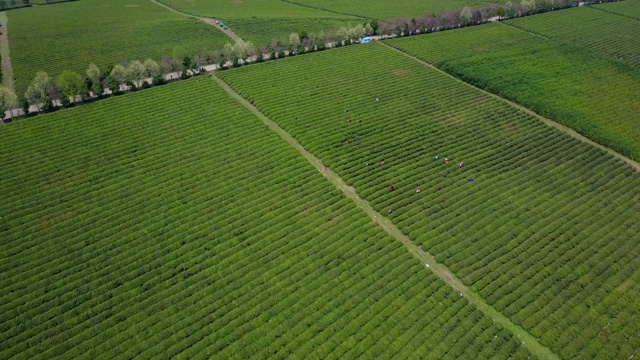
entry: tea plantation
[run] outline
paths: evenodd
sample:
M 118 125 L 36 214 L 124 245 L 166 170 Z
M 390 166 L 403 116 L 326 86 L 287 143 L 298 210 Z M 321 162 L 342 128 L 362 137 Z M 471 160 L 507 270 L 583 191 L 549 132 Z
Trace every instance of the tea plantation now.
M 525 113 L 378 43 L 333 50 L 221 73 L 221 77 L 246 98 L 255 98 L 259 110 L 281 125 L 350 184 L 383 215 L 391 207 L 389 218 L 493 305 L 563 358 L 628 358 L 640 347 L 640 300 L 636 295 L 640 288 L 640 177 L 631 167 L 605 153 L 564 134 Z
M 565 46 L 577 46 L 588 50 L 598 55 L 602 55 L 621 63 L 640 70 L 640 27 L 637 19 L 606 12 L 590 7 L 580 7 L 566 10 L 552 12 L 539 16 L 534 16 L 505 21 L 507 24 L 527 31 L 547 37 Z M 605 4 L 600 8 L 607 10 L 612 4 Z
M 294 3 L 335 12 L 360 16 L 367 18 L 384 20 L 397 17 L 402 17 L 417 18 L 423 16 L 430 16 L 434 14 L 439 14 L 451 10 L 459 10 L 468 7 L 481 8 L 493 4 L 506 3 L 502 0 L 493 1 L 463 0 L 430 0 L 424 1 L 404 0 L 388 1 L 378 0 L 374 1 L 366 0 L 341 1 L 337 0 L 290 0 Z
M 0 150 L 4 158 L 0 171 L 0 329 L 2 358 L 220 358 L 243 357 L 344 358 L 417 357 L 446 358 L 529 358 L 523 345 L 437 278 L 318 173 L 302 156 L 275 135 L 245 108 L 239 106 L 210 79 L 202 78 L 156 88 L 0 127 Z
M 502 24 L 491 24 L 477 27 L 388 41 L 388 44 L 428 62 L 466 81 L 523 105 L 543 115 L 570 127 L 592 139 L 636 160 L 640 160 L 640 71 L 619 64 L 580 47 L 569 47 Z M 542 18 L 553 14 L 544 14 L 532 18 Z
M 72 70 L 84 74 L 90 63 L 95 63 L 104 71 L 110 66 L 132 60 L 144 60 L 149 58 L 159 61 L 164 56 L 193 56 L 207 50 L 220 49 L 229 39 L 221 32 L 211 26 L 197 20 L 173 13 L 147 0 L 84 0 L 73 2 L 7 11 L 9 19 L 9 42 L 16 92 L 22 95 L 38 70 L 45 71 L 54 78 L 65 70 Z

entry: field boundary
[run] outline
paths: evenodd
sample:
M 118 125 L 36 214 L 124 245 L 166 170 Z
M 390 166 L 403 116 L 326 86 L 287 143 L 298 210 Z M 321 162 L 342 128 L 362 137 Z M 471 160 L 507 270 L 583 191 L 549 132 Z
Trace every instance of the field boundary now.
M 408 251 L 448 285 L 465 298 L 484 314 L 490 317 L 509 331 L 534 355 L 542 359 L 560 359 L 548 348 L 539 343 L 534 337 L 486 302 L 481 296 L 468 287 L 445 265 L 437 262 L 434 256 L 417 245 L 399 230 L 394 223 L 382 216 L 365 200 L 359 197 L 355 189 L 347 184 L 334 172 L 323 165 L 322 160 L 309 152 L 291 135 L 272 120 L 271 120 L 240 95 L 221 79 L 212 74 L 212 78 L 218 85 L 235 99 L 259 118 L 262 122 L 296 150 L 333 185 L 342 192 L 378 224 L 389 235 L 403 244 Z
M 544 35 L 533 32 L 516 26 L 507 23 L 503 21 L 496 21 L 496 23 L 506 26 L 510 28 L 518 30 L 526 33 L 533 36 L 539 37 L 545 40 L 552 41 L 554 41 L 552 39 Z
M 2 81 L 3 85 L 12 90 L 14 89 L 12 67 L 11 63 L 10 54 L 8 34 L 8 18 L 5 11 L 1 11 L 0 14 L 0 22 L 2 34 L 0 36 L 0 51 L 2 74 Z
M 640 18 L 632 16 L 622 14 L 615 12 L 610 11 L 599 7 L 595 7 L 592 5 L 599 5 L 597 4 L 589 4 L 591 5 L 587 5 L 586 7 L 591 9 L 601 11 L 609 14 L 627 18 L 638 21 L 640 21 Z
M 595 147 L 630 165 L 636 172 L 640 172 L 640 163 L 619 153 L 612 149 L 596 142 L 590 139 L 567 126 L 561 124 L 555 121 L 545 117 L 524 106 L 481 88 L 467 82 L 442 70 L 436 66 L 383 42 L 379 43 L 416 61 L 427 67 L 447 76 L 448 77 L 475 89 L 494 98 L 502 101 L 537 118 L 547 125 L 555 128 L 572 137 Z
M 363 19 L 370 19 L 367 17 L 365 17 L 361 15 L 352 14 L 335 11 L 328 9 L 323 8 L 309 5 L 301 4 L 294 1 L 288 0 L 280 0 L 283 2 L 298 6 L 314 9 L 336 14 L 341 15 L 355 17 Z M 382 20 L 380 19 L 375 19 L 378 20 Z
M 212 26 L 222 32 L 237 43 L 239 44 L 243 44 L 245 43 L 243 39 L 232 31 L 230 28 L 224 29 L 220 27 L 216 24 L 214 19 L 203 17 L 198 16 L 182 12 L 176 9 L 165 4 L 155 0 L 149 0 L 153 3 L 164 8 L 169 11 L 176 13 L 183 16 L 196 19 L 202 21 L 207 24 Z

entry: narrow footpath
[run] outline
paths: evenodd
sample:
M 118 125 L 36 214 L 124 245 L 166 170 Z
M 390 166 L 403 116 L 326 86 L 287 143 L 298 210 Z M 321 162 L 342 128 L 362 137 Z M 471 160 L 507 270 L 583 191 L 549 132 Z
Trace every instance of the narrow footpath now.
M 230 28 L 224 29 L 215 23 L 215 20 L 210 18 L 202 17 L 197 16 L 182 12 L 158 1 L 154 0 L 150 0 L 151 2 L 168 10 L 186 17 L 194 18 L 202 21 L 212 26 L 221 31 L 230 38 L 234 40 L 237 44 L 244 44 L 244 40 L 239 36 L 233 32 Z
M 640 172 L 640 162 L 635 161 L 623 155 L 580 134 L 574 130 L 566 126 L 545 117 L 525 107 L 493 93 L 466 82 L 442 70 L 435 66 L 416 57 L 384 43 L 380 42 L 382 45 L 418 62 L 423 65 L 459 82 L 475 89 L 493 98 L 498 99 L 508 104 L 513 107 L 523 111 L 537 118 L 549 126 L 553 127 L 570 136 L 604 151 L 623 161 L 633 167 L 636 171 Z
M 459 293 L 486 315 L 516 336 L 531 353 L 540 359 L 560 359 L 551 350 L 541 344 L 530 334 L 490 305 L 478 294 L 469 288 L 452 272 L 445 265 L 438 263 L 430 253 L 424 251 L 406 236 L 389 220 L 375 211 L 367 201 L 359 197 L 355 189 L 347 184 L 335 173 L 323 165 L 320 159 L 309 152 L 288 133 L 273 121 L 268 118 L 241 96 L 222 80 L 212 74 L 212 77 L 218 84 L 222 88 L 244 106 L 254 113 L 260 120 L 302 155 L 306 159 L 331 183 L 340 190 L 378 224 L 391 236 L 402 243 L 408 251 L 437 276 Z
M 13 76 L 11 63 L 9 51 L 8 28 L 8 18 L 5 12 L 0 12 L 0 55 L 1 59 L 2 79 L 2 84 L 6 87 L 13 90 Z

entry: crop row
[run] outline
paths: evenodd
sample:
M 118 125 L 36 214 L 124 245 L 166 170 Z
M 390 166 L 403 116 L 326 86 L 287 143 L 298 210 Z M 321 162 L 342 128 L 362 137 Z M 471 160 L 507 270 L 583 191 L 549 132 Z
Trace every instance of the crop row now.
M 336 171 L 382 214 L 392 207 L 391 219 L 411 238 L 425 247 L 487 300 L 563 357 L 628 356 L 640 345 L 620 332 L 603 339 L 602 324 L 610 315 L 587 310 L 607 306 L 607 290 L 615 289 L 638 275 L 638 267 L 625 267 L 639 252 L 640 205 L 637 193 L 640 179 L 632 169 L 603 152 L 558 132 L 529 115 L 451 79 L 381 45 L 363 46 L 307 56 L 310 60 L 288 59 L 279 62 L 225 72 L 219 75 L 246 98 L 254 98 L 259 109 L 296 137 L 303 145 Z M 584 325 L 583 337 L 562 336 L 579 321 Z M 535 311 L 551 302 L 564 306 L 547 308 L 543 317 Z M 624 324 L 627 333 L 635 333 L 637 325 Z M 596 340 L 604 346 L 598 350 L 588 345 Z M 624 310 L 637 315 L 640 307 Z M 599 232 L 589 227 L 597 223 Z
M 583 47 L 599 55 L 605 56 L 628 65 L 636 69 L 640 69 L 640 27 L 638 27 L 638 20 L 602 11 L 588 7 L 580 7 L 566 10 L 547 13 L 541 16 L 533 16 L 524 18 L 509 20 L 505 23 L 525 30 L 545 36 L 564 45 Z M 600 5 L 602 9 L 607 10 L 608 3 L 607 5 Z
M 474 358 L 478 356 L 525 359 L 530 355 L 508 332 L 500 328 L 412 258 L 400 244 L 387 236 L 357 207 L 337 191 L 300 156 L 209 80 L 193 79 L 62 111 L 3 127 L 0 149 L 8 160 L 0 170 L 1 224 L 0 334 L 3 340 L 2 357 L 64 358 L 165 357 L 393 357 L 421 356 Z
M 640 159 L 640 125 L 636 105 L 640 100 L 640 85 L 636 70 L 624 69 L 583 49 L 571 49 L 511 27 L 498 24 L 440 33 L 427 37 L 415 37 L 388 41 L 389 44 L 435 65 L 453 75 L 482 88 L 519 103 L 543 115 L 570 127 L 597 142 L 601 143 L 635 159 Z M 592 101 L 594 93 L 598 93 L 598 101 Z

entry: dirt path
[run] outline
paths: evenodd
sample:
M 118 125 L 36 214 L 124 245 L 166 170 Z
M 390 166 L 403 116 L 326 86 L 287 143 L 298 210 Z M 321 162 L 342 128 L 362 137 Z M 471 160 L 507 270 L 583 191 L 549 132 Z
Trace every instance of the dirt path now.
M 213 78 L 221 87 L 241 104 L 250 110 L 272 130 L 278 134 L 281 138 L 295 149 L 306 159 L 331 183 L 340 190 L 378 224 L 391 236 L 402 243 L 408 251 L 437 276 L 459 293 L 486 315 L 490 317 L 517 337 L 530 352 L 541 359 L 559 359 L 552 351 L 538 343 L 536 339 L 526 331 L 517 325 L 490 305 L 486 303 L 484 299 L 465 285 L 445 265 L 438 263 L 430 253 L 424 251 L 400 231 L 393 223 L 373 209 L 368 201 L 360 198 L 353 187 L 349 186 L 335 173 L 324 166 L 321 160 L 310 153 L 287 132 L 267 117 L 237 93 L 227 84 L 213 74 Z
M 155 0 L 149 0 L 153 3 L 175 13 L 188 17 L 197 19 L 202 21 L 212 26 L 221 31 L 226 35 L 232 39 L 237 43 L 244 44 L 244 40 L 230 29 L 229 28 L 225 29 L 222 28 L 216 24 L 214 19 L 196 16 L 182 12 L 169 6 L 159 2 Z
M 8 30 L 7 26 L 8 20 L 6 12 L 0 12 L 0 29 L 1 33 L 0 38 L 0 54 L 1 58 L 2 80 L 2 84 L 8 88 L 13 90 L 13 76 L 11 63 L 9 49 Z
M 477 87 L 462 80 L 440 69 L 435 66 L 420 59 L 384 43 L 379 43 L 414 60 L 422 64 L 423 65 L 459 82 L 475 89 L 494 98 L 502 101 L 537 118 L 546 124 L 563 132 L 570 136 L 602 150 L 610 154 L 628 164 L 638 172 L 640 172 L 640 162 L 635 161 L 623 155 L 584 136 L 572 129 L 566 126 L 544 117 L 529 109 L 523 106 L 485 90 Z

